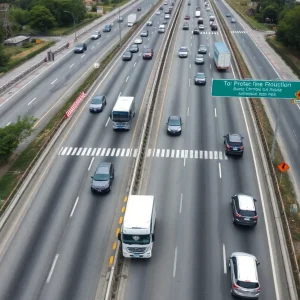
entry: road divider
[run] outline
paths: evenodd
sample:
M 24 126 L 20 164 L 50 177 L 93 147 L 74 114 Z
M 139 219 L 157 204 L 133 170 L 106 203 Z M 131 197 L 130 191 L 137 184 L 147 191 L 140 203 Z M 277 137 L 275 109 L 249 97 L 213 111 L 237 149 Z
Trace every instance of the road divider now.
M 283 185 L 279 183 L 278 175 L 276 174 L 275 167 L 278 161 L 273 162 L 271 158 L 270 146 L 272 143 L 274 132 L 260 99 L 255 99 L 249 98 L 249 102 L 250 112 L 255 130 L 258 137 L 258 144 L 262 159 L 268 185 L 268 190 L 272 204 L 274 220 L 276 225 L 284 266 L 285 273 L 287 280 L 287 288 L 291 300 L 295 300 L 300 298 L 300 275 L 299 266 L 292 236 L 291 224 L 293 223 L 295 216 L 287 216 L 286 209 L 287 206 L 283 199 L 294 198 L 294 203 L 297 203 L 296 197 L 294 191 L 285 189 Z M 211 1 L 222 29 L 233 53 L 233 58 L 237 67 L 240 78 L 246 79 L 253 78 L 232 35 L 222 15 L 217 8 L 214 2 Z M 283 157 L 277 144 L 275 156 L 283 161 Z M 287 176 L 285 179 L 287 185 L 292 189 L 292 184 Z
M 141 138 L 138 149 L 137 155 L 134 166 L 132 178 L 129 189 L 129 195 L 134 194 L 138 194 L 141 181 L 144 164 L 147 156 L 147 147 L 153 120 L 153 115 L 156 102 L 158 98 L 158 92 L 160 88 L 161 79 L 166 63 L 169 47 L 172 40 L 183 0 L 180 0 L 178 4 L 171 23 L 167 28 L 165 41 L 162 50 L 159 54 L 158 63 L 151 90 L 148 104 L 144 123 L 141 134 Z M 114 257 L 111 260 L 112 264 L 107 283 L 106 290 L 102 293 L 102 297 L 96 298 L 98 300 L 109 300 L 114 299 L 117 293 L 120 275 L 118 276 L 122 268 L 123 257 L 122 256 L 120 242 L 118 241 Z

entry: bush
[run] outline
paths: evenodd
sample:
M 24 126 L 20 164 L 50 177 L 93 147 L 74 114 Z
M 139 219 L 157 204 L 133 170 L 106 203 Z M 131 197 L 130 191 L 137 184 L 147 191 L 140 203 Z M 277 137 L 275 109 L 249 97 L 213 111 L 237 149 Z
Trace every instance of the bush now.
M 33 47 L 33 44 L 29 42 L 24 42 L 26 43 L 23 43 L 22 47 L 25 48 L 29 48 Z
M 31 43 L 36 43 L 36 39 L 34 38 L 32 38 L 31 41 Z

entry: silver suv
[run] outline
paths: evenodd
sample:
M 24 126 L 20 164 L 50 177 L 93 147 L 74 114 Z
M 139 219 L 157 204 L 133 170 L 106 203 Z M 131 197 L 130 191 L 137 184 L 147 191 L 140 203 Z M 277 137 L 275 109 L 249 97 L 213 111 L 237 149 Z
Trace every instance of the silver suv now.
M 235 252 L 231 254 L 229 261 L 229 266 L 231 277 L 231 294 L 240 298 L 253 299 L 258 299 L 260 294 L 260 285 L 258 279 L 257 271 L 257 267 L 259 263 L 254 255 L 241 252 Z

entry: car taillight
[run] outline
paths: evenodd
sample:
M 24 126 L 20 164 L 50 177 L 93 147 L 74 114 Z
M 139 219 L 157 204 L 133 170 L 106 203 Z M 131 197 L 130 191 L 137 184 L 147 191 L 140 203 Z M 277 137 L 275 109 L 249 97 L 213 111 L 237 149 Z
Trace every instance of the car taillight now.
M 234 289 L 238 289 L 239 287 L 234 283 L 233 282 L 233 287 Z
M 226 148 L 229 149 L 230 149 L 230 145 L 228 144 L 226 144 Z
M 241 217 L 241 215 L 237 213 L 234 215 L 237 217 Z
M 257 292 L 260 292 L 261 290 L 260 286 L 258 289 L 257 287 Z
M 241 146 L 240 149 L 243 150 L 244 150 L 244 146 Z
M 258 216 L 254 216 L 253 219 L 256 220 L 258 219 Z

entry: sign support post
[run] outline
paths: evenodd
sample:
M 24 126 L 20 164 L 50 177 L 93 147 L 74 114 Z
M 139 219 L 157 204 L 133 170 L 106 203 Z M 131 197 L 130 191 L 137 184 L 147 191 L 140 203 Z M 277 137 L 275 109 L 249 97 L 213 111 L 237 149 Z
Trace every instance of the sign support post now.
M 271 161 L 275 160 L 274 159 L 275 148 L 277 132 L 278 131 L 279 123 L 280 107 L 281 102 L 280 100 L 282 99 L 278 99 L 278 106 L 276 118 L 275 130 L 274 132 L 272 144 L 271 153 Z

